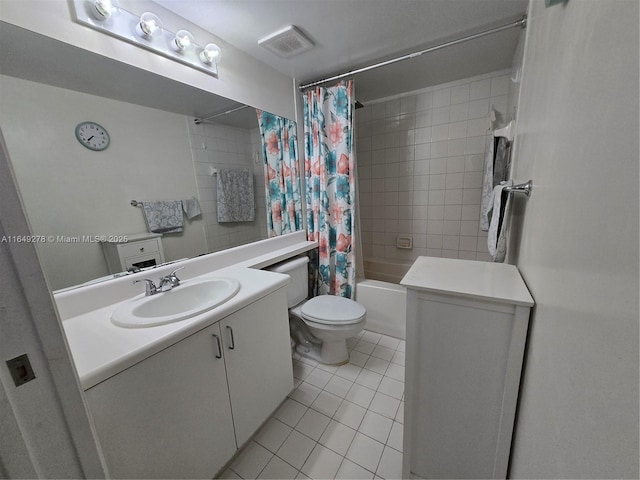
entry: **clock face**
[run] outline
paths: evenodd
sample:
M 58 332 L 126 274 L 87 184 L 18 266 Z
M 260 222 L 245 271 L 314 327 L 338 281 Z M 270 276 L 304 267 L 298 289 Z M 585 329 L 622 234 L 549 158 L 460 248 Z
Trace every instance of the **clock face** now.
M 92 122 L 83 122 L 78 124 L 75 130 L 76 137 L 81 144 L 87 148 L 96 151 L 100 151 L 105 149 L 109 146 L 110 138 L 108 132 L 103 127 L 96 123 Z

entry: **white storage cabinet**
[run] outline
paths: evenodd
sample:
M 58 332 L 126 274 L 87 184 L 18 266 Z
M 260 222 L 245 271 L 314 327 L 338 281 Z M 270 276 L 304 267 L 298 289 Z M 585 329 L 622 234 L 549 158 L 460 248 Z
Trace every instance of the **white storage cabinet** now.
M 506 478 L 529 315 L 533 300 L 516 267 L 511 265 L 452 259 L 419 257 L 401 282 L 407 289 L 407 326 L 403 478 Z
M 164 263 L 165 259 L 161 239 L 162 235 L 153 233 L 143 233 L 145 234 L 125 235 L 121 237 L 128 239 L 125 241 L 102 241 L 101 243 L 108 270 L 110 274 L 114 274 L 128 270 L 131 266 L 141 268 L 148 267 Z

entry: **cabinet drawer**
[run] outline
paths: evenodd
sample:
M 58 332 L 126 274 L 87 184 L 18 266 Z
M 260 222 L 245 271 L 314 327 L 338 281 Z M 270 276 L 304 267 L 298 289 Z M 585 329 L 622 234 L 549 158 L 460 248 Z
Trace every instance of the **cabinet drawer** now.
M 118 246 L 120 253 L 122 257 L 138 256 L 140 255 L 153 253 L 159 251 L 158 240 L 156 239 L 147 240 L 125 243 L 127 244 L 119 244 Z
M 130 257 L 124 257 L 122 260 L 123 263 L 122 268 L 127 271 L 130 267 L 135 266 L 139 268 L 144 268 L 153 266 L 161 264 L 163 261 L 159 253 L 160 252 L 151 252 L 147 254 Z

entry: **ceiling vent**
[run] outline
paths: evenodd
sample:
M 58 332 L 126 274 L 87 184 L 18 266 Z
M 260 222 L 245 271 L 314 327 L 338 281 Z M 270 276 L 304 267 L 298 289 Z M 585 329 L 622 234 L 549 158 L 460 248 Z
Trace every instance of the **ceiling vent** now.
M 308 50 L 314 46 L 313 42 L 300 31 L 297 27 L 290 25 L 259 40 L 258 44 L 275 54 L 283 58 L 289 58 Z

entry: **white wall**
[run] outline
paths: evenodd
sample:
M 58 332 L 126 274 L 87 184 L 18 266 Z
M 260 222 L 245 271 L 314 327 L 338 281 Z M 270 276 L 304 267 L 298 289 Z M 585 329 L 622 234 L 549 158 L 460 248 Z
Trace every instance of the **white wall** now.
M 88 414 L 75 370 L 66 345 L 66 341 L 32 243 L 3 243 L 0 247 L 0 346 L 3 363 L 0 373 L 0 474 L 3 478 L 104 478 L 107 474 Z M 30 232 L 23 212 L 6 153 L 4 140 L 0 132 L 0 236 L 10 235 L 27 236 Z M 35 373 L 35 379 L 16 387 L 9 371 L 3 362 L 26 353 Z
M 517 178 L 534 180 L 533 196 L 520 206 L 521 218 L 515 218 L 512 228 L 521 231 L 510 255 L 519 268 L 536 302 L 529 329 L 530 333 L 511 466 L 512 478 L 639 478 L 638 457 L 638 382 L 639 206 L 638 79 L 639 13 L 637 0 L 570 0 L 564 4 L 545 9 L 543 0 L 533 0 L 528 18 L 524 73 L 519 106 L 518 134 L 514 159 Z
M 37 235 L 69 236 L 120 235 L 147 232 L 141 209 L 130 205 L 132 199 L 140 201 L 183 199 L 198 195 L 187 124 L 189 119 L 184 116 L 13 78 L 2 76 L 0 94 L 0 123 L 33 233 Z M 66 287 L 108 274 L 100 244 L 87 242 L 77 243 L 50 242 L 36 244 L 43 267 L 52 290 Z M 162 241 L 167 261 L 207 253 L 202 216 L 186 221 L 183 233 L 164 235 Z M 74 134 L 75 125 L 84 120 L 95 121 L 107 129 L 111 138 L 111 145 L 102 152 L 89 151 L 77 141 Z
M 295 93 L 292 79 L 280 73 L 198 27 L 149 0 L 120 0 L 120 6 L 137 15 L 150 10 L 162 18 L 164 27 L 171 31 L 187 28 L 199 42 L 214 41 L 223 49 L 223 60 L 219 65 L 219 74 L 217 78 L 175 62 L 169 61 L 160 56 L 88 28 L 73 21 L 72 2 L 65 0 L 2 0 L 0 15 L 1 20 L 124 63 L 152 72 L 197 88 L 289 118 L 296 118 L 293 97 Z

